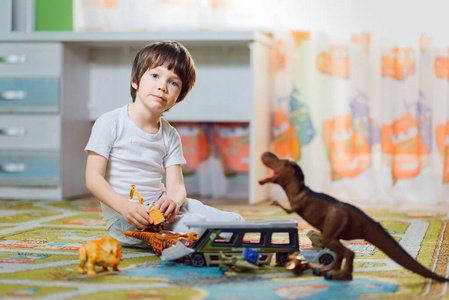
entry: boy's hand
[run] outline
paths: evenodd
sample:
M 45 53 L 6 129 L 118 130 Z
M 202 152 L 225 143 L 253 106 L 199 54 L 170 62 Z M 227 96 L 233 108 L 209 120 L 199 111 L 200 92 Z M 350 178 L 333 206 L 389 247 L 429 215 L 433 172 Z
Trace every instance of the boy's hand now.
M 156 202 L 154 208 L 159 210 L 163 213 L 165 218 L 167 219 L 166 222 L 168 224 L 175 218 L 178 213 L 180 209 L 180 205 L 171 198 L 165 195 L 164 195 Z
M 125 220 L 130 224 L 134 226 L 139 229 L 147 229 L 153 222 L 152 218 L 148 215 L 148 209 L 144 206 L 138 203 L 132 202 L 128 202 L 128 203 L 124 208 L 121 214 L 122 214 Z

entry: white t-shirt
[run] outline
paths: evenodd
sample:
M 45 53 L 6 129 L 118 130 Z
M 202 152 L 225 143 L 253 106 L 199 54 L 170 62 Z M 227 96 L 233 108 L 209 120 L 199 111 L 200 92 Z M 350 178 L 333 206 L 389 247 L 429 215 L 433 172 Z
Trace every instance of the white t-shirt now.
M 115 191 L 124 197 L 129 198 L 131 184 L 135 184 L 146 205 L 156 201 L 165 190 L 162 180 L 162 175 L 166 167 L 173 165 L 186 163 L 183 153 L 179 133 L 165 119 L 161 118 L 159 132 L 153 135 L 146 132 L 137 127 L 130 119 L 128 113 L 128 104 L 98 117 L 92 129 L 92 133 L 84 151 L 92 151 L 108 159 L 105 178 Z M 108 229 L 121 215 L 108 206 L 101 204 Z M 139 202 L 135 196 L 131 201 Z

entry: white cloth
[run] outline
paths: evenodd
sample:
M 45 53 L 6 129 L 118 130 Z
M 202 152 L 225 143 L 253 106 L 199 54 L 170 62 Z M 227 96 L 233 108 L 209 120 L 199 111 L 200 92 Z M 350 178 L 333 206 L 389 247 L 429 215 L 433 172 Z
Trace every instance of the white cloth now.
M 130 184 L 135 184 L 139 193 L 143 198 L 146 206 L 158 200 L 161 194 L 165 192 L 165 188 L 162 182 L 162 175 L 166 167 L 173 165 L 186 163 L 183 153 L 179 133 L 165 119 L 161 118 L 159 132 L 153 135 L 146 132 L 137 127 L 130 119 L 128 113 L 128 104 L 99 117 L 93 126 L 91 135 L 85 150 L 95 152 L 108 160 L 105 178 L 115 191 L 124 197 L 129 199 Z M 105 204 L 101 204 L 107 228 L 120 218 L 120 214 Z M 131 201 L 137 202 L 135 195 Z

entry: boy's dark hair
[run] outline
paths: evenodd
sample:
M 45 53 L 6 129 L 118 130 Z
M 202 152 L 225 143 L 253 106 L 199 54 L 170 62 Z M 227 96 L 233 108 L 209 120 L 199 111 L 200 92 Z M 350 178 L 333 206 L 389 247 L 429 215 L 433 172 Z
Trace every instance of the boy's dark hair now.
M 196 80 L 196 73 L 194 61 L 186 48 L 178 42 L 174 41 L 163 41 L 161 42 L 156 42 L 148 45 L 139 50 L 135 57 L 132 68 L 131 81 L 136 83 L 139 85 L 141 78 L 147 70 L 161 66 L 166 66 L 168 70 L 173 70 L 180 78 L 182 82 L 181 92 L 176 102 L 182 101 L 193 87 Z M 131 83 L 131 87 L 130 91 L 134 103 L 136 96 L 136 89 L 133 88 Z

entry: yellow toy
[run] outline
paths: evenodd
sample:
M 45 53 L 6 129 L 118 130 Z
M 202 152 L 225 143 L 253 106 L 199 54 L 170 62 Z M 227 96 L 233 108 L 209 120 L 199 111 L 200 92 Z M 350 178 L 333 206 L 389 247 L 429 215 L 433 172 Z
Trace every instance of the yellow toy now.
M 149 214 L 150 216 L 153 220 L 153 225 L 158 225 L 165 221 L 165 217 L 164 216 L 159 209 L 151 209 L 154 205 L 154 203 L 150 205 L 151 206 L 147 209 L 150 209 Z M 139 203 L 143 205 L 143 198 L 141 197 L 134 184 L 131 185 L 130 195 L 130 199 L 132 199 L 135 194 L 138 199 L 139 201 Z
M 84 267 L 87 261 L 87 274 L 93 276 L 97 274 L 95 271 L 95 265 L 103 266 L 103 271 L 108 271 L 108 267 L 112 267 L 114 271 L 119 271 L 118 266 L 119 263 L 122 259 L 122 248 L 117 240 L 113 238 L 108 236 L 103 238 L 100 240 L 94 240 L 86 244 L 78 250 L 79 255 L 78 272 L 80 274 L 86 274 Z
M 150 211 L 149 214 L 152 219 L 153 219 L 153 223 L 154 225 L 158 225 L 165 221 L 165 217 L 164 216 L 160 211 L 159 209 L 150 209 L 156 204 L 152 203 L 149 207 Z

